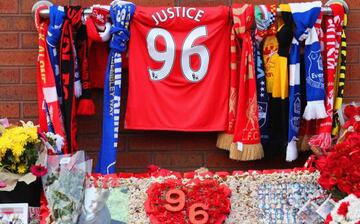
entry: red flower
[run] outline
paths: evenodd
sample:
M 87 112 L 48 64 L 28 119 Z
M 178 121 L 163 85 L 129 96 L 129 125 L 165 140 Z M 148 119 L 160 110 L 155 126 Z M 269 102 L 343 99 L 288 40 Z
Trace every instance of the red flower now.
M 321 175 L 318 181 L 318 182 L 321 186 L 327 190 L 328 190 L 332 189 L 335 185 L 336 183 L 336 179 L 332 177 L 324 175 Z
M 31 173 L 37 177 L 41 177 L 45 175 L 47 172 L 47 168 L 45 166 L 39 165 L 33 165 L 30 169 Z
M 337 212 L 339 215 L 346 216 L 346 215 L 348 212 L 348 208 L 350 204 L 349 202 L 342 202 L 340 205 L 340 206 Z
M 331 221 L 333 221 L 331 214 L 328 214 L 328 215 L 324 223 L 325 224 L 330 224 Z

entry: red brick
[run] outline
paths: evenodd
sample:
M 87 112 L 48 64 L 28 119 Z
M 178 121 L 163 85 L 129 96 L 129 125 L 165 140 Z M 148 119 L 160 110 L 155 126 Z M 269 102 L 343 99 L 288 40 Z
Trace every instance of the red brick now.
M 78 128 L 78 134 L 80 135 L 97 134 L 100 132 L 101 132 L 101 123 L 97 120 L 86 120 L 86 118 L 82 116 L 78 116 L 77 120 L 78 122 L 78 126 L 82 128 Z
M 24 103 L 23 106 L 23 116 L 21 117 L 28 118 L 37 118 L 38 114 L 38 105 L 35 101 L 34 103 Z
M 350 30 L 350 29 L 346 32 L 347 36 L 347 39 L 348 45 L 359 45 L 360 43 L 360 30 Z
M 81 138 L 78 138 L 78 144 L 80 149 L 83 149 L 87 151 L 88 152 L 98 152 L 101 146 L 101 138 L 98 136 L 81 136 Z
M 217 133 L 192 133 L 190 134 L 184 134 L 179 136 L 180 140 L 179 141 L 179 149 L 184 150 L 195 150 L 193 151 L 200 150 L 215 150 L 216 148 Z
M 1 16 L 0 19 L 0 31 L 28 31 L 34 29 L 34 21 L 33 17 L 29 16 Z
M 347 65 L 346 80 L 349 80 L 360 79 L 360 64 L 349 64 Z
M 20 82 L 20 79 L 19 70 L 15 68 L 16 69 L 5 68 L 1 68 L 0 71 L 0 84 L 15 84 Z
M 176 150 L 177 148 L 177 138 L 176 136 L 172 136 L 168 134 L 163 136 L 152 135 L 146 134 L 147 135 L 133 137 L 129 137 L 129 149 L 132 150 Z
M 205 167 L 211 168 L 216 167 L 237 167 L 239 166 L 239 162 L 229 159 L 229 152 L 224 150 L 218 149 L 215 150 L 206 154 L 206 159 L 205 157 L 206 164 L 205 162 Z
M 353 11 L 352 10 L 356 9 L 360 9 L 360 1 L 358 0 L 348 0 L 346 1 L 350 9 L 350 15 Z
M 31 13 L 31 10 L 34 3 L 38 1 L 36 0 L 20 0 L 21 4 L 21 13 Z M 66 5 L 70 2 L 67 0 L 52 0 L 51 2 L 54 4 L 62 5 Z
M 37 83 L 36 77 L 37 73 L 37 69 L 33 67 L 29 68 L 22 68 L 21 71 L 21 82 L 24 84 Z
M 21 36 L 21 46 L 22 48 L 26 48 L 37 49 L 38 47 L 38 34 L 36 33 L 23 33 Z
M 18 103 L 0 103 L 0 118 L 5 118 L 3 117 L 12 118 L 19 118 L 20 116 L 20 108 Z
M 353 28 L 360 27 L 360 12 L 358 11 L 351 11 L 351 12 L 348 16 L 348 25 L 346 25 L 350 28 Z
M 359 62 L 359 48 L 355 47 L 351 47 L 347 48 L 347 63 L 354 63 L 354 64 Z
M 28 66 L 32 66 L 36 65 L 36 60 L 37 54 L 36 50 L 19 51 L 3 50 L 5 51 L 0 51 L 0 65 L 17 66 L 21 66 L 23 65 Z
M 18 38 L 19 35 L 16 33 L 2 33 L 0 36 L 0 48 L 5 49 L 18 48 L 19 39 Z
M 358 80 L 354 81 L 349 81 L 345 83 L 345 97 L 353 97 L 360 98 L 360 81 Z
M 199 152 L 188 152 L 184 153 L 178 152 L 165 152 L 163 153 L 158 153 L 154 155 L 154 164 L 161 167 L 167 167 L 165 168 L 174 167 L 191 167 L 196 168 L 204 166 L 204 157 L 203 153 Z
M 18 0 L 4 0 L 0 1 L 0 13 L 17 13 L 18 11 L 19 6 L 18 5 Z
M 0 101 L 22 101 L 37 100 L 37 89 L 36 85 L 11 85 L 7 86 L 2 86 L 0 89 Z
M 138 152 L 118 152 L 117 155 L 117 160 L 116 167 L 119 168 L 144 168 L 151 164 L 152 162 L 152 157 L 150 153 Z
M 178 1 L 180 6 L 211 6 L 224 5 L 228 5 L 231 3 L 227 0 L 196 0 L 198 1 L 192 0 L 180 0 Z

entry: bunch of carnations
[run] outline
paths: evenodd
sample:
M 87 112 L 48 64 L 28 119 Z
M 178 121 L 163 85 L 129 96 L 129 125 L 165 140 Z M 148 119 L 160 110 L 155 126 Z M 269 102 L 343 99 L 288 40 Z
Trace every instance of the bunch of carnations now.
M 336 205 L 332 211 L 327 217 L 325 223 L 326 224 L 346 223 L 353 224 L 360 224 L 360 198 L 353 194 L 352 194 L 341 200 L 336 204 Z

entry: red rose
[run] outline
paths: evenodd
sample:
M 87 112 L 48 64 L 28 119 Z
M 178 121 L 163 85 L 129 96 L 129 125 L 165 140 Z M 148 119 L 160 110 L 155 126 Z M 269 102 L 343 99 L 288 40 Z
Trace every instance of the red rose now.
M 326 156 L 322 156 L 318 158 L 316 162 L 316 168 L 321 171 L 323 171 L 326 165 L 327 165 L 327 161 Z
M 341 191 L 345 193 L 350 194 L 352 193 L 352 184 L 350 182 L 340 179 L 337 181 L 338 183 L 337 185 L 340 190 Z
M 47 172 L 47 168 L 45 166 L 39 165 L 33 165 L 30 169 L 31 173 L 37 177 L 41 177 L 45 175 Z
M 353 117 L 358 114 L 358 110 L 356 106 L 351 104 L 349 105 L 348 105 L 344 108 L 344 112 L 345 116 L 349 119 Z
M 350 204 L 348 203 L 350 202 L 342 202 L 340 205 L 340 206 L 337 212 L 339 215 L 346 216 L 346 215 L 348 212 L 348 208 Z
M 333 187 L 336 183 L 336 179 L 327 175 L 321 175 L 318 181 L 318 182 L 321 186 L 327 190 L 329 190 L 333 188 Z

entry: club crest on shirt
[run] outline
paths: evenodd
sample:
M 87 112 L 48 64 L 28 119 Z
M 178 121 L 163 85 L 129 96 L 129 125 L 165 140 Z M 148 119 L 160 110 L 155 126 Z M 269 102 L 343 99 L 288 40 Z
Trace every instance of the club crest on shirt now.
M 258 106 L 259 120 L 259 125 L 261 129 L 265 124 L 267 119 L 267 117 L 268 103 L 264 102 L 258 102 Z
M 311 51 L 307 58 L 309 66 L 308 71 L 308 75 L 306 78 L 307 83 L 312 87 L 315 88 L 319 88 L 323 89 L 324 87 L 324 80 L 323 67 L 322 58 L 320 50 L 316 51 Z

